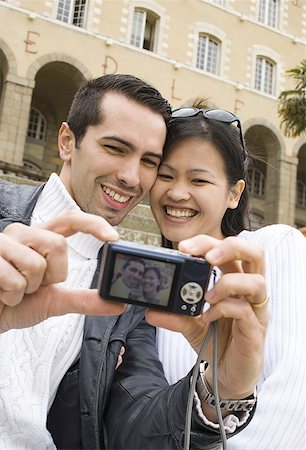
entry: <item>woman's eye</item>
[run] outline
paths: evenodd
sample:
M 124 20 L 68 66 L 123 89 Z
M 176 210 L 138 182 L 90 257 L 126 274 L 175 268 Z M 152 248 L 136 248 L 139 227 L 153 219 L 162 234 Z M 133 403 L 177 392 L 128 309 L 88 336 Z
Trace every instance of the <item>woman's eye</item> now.
M 210 181 L 203 179 L 193 179 L 192 182 L 194 184 L 201 185 L 210 183 L 208 182 Z

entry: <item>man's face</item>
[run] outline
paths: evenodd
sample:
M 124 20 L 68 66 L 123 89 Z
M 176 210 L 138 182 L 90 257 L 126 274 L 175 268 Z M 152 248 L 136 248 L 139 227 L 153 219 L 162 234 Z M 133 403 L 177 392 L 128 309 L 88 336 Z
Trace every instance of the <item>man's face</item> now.
M 166 127 L 163 117 L 146 107 L 115 93 L 107 93 L 101 102 L 101 108 L 103 102 L 103 121 L 98 125 L 88 127 L 85 135 L 76 148 L 74 136 L 66 123 L 62 124 L 59 135 L 60 156 L 65 161 L 60 176 L 70 194 L 83 211 L 101 216 L 113 225 L 118 225 L 126 215 L 132 209 L 141 201 L 151 188 L 156 178 L 158 166 L 162 156 L 162 151 L 166 135 Z
M 144 266 L 141 262 L 135 261 L 130 261 L 127 266 L 123 269 L 122 274 L 122 280 L 127 287 L 130 288 L 137 288 L 139 287 L 142 280 L 144 270 Z

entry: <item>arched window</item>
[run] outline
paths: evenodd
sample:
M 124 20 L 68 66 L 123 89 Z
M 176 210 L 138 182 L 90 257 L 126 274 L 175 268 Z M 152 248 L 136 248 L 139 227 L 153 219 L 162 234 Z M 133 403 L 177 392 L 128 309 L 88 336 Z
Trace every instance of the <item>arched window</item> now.
M 279 1 L 277 0 L 259 0 L 258 18 L 259 22 L 263 23 L 264 25 L 272 27 L 276 27 L 278 26 L 279 6 Z
M 220 44 L 218 40 L 208 35 L 200 33 L 198 37 L 198 41 L 196 63 L 196 67 L 200 69 L 211 73 L 218 74 L 219 61 L 220 55 Z
M 36 109 L 32 107 L 30 113 L 27 135 L 30 138 L 32 138 L 39 141 L 43 141 L 45 140 L 47 124 L 46 120 L 42 114 Z
M 260 197 L 264 197 L 265 193 L 265 177 L 263 173 L 258 169 L 257 168 L 253 168 L 249 170 L 248 179 L 249 177 L 249 189 L 250 193 L 256 196 Z
M 83 27 L 85 23 L 86 5 L 86 0 L 59 0 L 58 3 L 57 16 L 57 20 L 59 20 L 79 27 Z
M 301 208 L 306 208 L 306 184 L 299 180 L 297 181 L 296 194 L 296 206 L 300 207 Z
M 135 8 L 133 16 L 132 29 L 130 43 L 136 47 L 145 49 L 151 51 L 155 51 L 156 41 L 157 25 L 159 18 L 156 14 L 151 11 L 139 8 Z
M 273 62 L 262 56 L 257 56 L 256 60 L 255 77 L 255 89 L 259 91 L 267 93 L 273 95 L 274 91 L 275 68 L 275 64 Z

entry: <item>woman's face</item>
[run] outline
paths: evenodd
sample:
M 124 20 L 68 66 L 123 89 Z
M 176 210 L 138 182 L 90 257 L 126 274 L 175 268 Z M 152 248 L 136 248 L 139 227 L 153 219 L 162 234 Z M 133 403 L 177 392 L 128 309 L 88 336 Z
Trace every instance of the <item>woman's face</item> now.
M 157 179 L 150 193 L 150 200 L 152 211 L 162 234 L 175 244 L 184 239 L 200 234 L 206 234 L 220 239 L 224 237 L 221 231 L 221 222 L 227 208 L 236 208 L 238 204 L 244 185 L 242 180 L 238 181 L 235 187 L 229 188 L 223 160 L 219 153 L 212 144 L 197 137 L 191 137 L 173 144 L 166 159 L 163 160 L 159 170 Z
M 154 270 L 147 270 L 144 275 L 143 278 L 142 283 L 144 294 L 144 296 L 154 297 L 157 294 L 160 281 L 157 274 Z

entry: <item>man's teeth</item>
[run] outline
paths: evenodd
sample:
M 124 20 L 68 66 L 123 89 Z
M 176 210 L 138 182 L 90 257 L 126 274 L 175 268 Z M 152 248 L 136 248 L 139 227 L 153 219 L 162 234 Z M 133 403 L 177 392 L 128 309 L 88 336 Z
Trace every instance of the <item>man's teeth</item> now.
M 196 215 L 196 211 L 189 210 L 183 209 L 175 209 L 168 207 L 166 207 L 166 211 L 167 215 L 178 218 L 185 217 L 185 218 L 192 217 Z
M 119 194 L 107 187 L 105 187 L 103 186 L 102 188 L 104 192 L 112 198 L 116 200 L 118 202 L 123 203 L 127 202 L 130 198 L 131 197 L 121 196 Z

